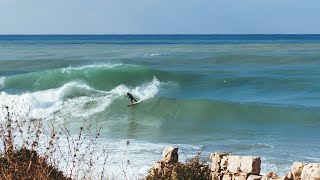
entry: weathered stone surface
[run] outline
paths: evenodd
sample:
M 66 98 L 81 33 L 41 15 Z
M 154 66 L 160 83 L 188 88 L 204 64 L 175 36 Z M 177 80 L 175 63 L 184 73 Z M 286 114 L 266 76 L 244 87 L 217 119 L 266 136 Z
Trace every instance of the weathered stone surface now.
M 249 176 L 248 176 L 247 180 L 261 180 L 262 178 L 262 176 L 256 175 L 251 175 Z
M 289 173 L 285 175 L 285 179 L 288 180 L 293 180 L 293 175 L 291 171 Z
M 167 163 L 177 163 L 178 161 L 178 148 L 176 147 L 168 147 L 164 149 L 163 154 L 163 161 Z
M 240 168 L 241 172 L 248 173 L 255 175 L 259 175 L 260 173 L 260 168 L 261 170 L 260 164 L 261 166 L 261 161 L 260 157 L 254 156 L 242 156 L 241 159 L 241 163 Z
M 233 175 L 233 180 L 246 180 L 248 176 L 248 174 L 246 173 L 238 173 Z
M 277 180 L 278 179 L 278 175 L 277 174 L 273 172 L 270 172 L 268 173 L 262 177 L 262 180 Z
M 280 177 L 279 177 L 275 180 L 286 180 L 288 179 L 284 176 Z
M 222 180 L 232 180 L 232 176 L 233 178 L 232 174 L 223 174 Z
M 230 155 L 229 157 L 228 155 L 228 163 L 227 170 L 232 173 L 236 173 L 240 172 L 241 158 L 241 156 L 234 155 Z
M 224 174 L 222 174 L 218 172 L 212 172 L 211 175 L 212 176 L 212 180 L 221 180 L 223 175 Z
M 292 177 L 289 176 L 289 178 L 295 179 L 299 179 L 301 175 L 303 167 L 305 166 L 305 164 L 301 162 L 294 162 L 291 168 L 291 173 Z
M 223 170 L 226 170 L 228 166 L 228 155 L 223 155 L 225 156 L 222 156 L 220 164 L 220 168 Z
M 230 155 L 228 153 L 224 153 L 214 152 L 216 153 L 211 153 L 210 158 L 212 162 L 211 169 L 211 171 L 216 172 L 220 172 L 221 170 L 222 169 L 220 164 L 223 157 L 224 156 Z
M 311 163 L 306 165 L 305 165 L 302 170 L 301 176 L 301 180 L 320 180 L 320 163 Z
M 211 153 L 210 157 L 212 161 L 211 171 L 215 172 L 219 172 L 220 170 L 220 164 L 222 156 L 222 153 L 217 153 L 218 152 L 214 153 Z

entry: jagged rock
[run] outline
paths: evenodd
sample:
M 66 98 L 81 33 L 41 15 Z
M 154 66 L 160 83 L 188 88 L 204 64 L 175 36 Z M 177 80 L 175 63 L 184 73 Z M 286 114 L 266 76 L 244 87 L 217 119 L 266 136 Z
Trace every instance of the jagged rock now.
M 233 180 L 246 180 L 248 176 L 248 174 L 246 173 L 237 173 L 239 174 L 235 174 L 234 173 Z
M 227 170 L 232 173 L 236 173 L 240 172 L 241 158 L 241 156 L 233 155 L 229 156 L 228 157 L 228 163 Z
M 211 171 L 215 172 L 219 172 L 220 171 L 220 167 L 221 157 L 220 153 L 216 153 L 218 152 L 214 153 L 211 153 L 210 158 L 212 162 L 211 169 Z
M 216 153 L 211 153 L 210 158 L 212 161 L 211 171 L 215 172 L 219 172 L 221 171 L 221 167 L 220 164 L 223 156 L 229 155 L 226 153 L 214 152 Z
M 285 176 L 289 179 L 299 179 L 301 175 L 303 167 L 305 166 L 305 164 L 301 162 L 294 162 L 291 168 L 291 173 L 288 174 L 288 176 Z
M 247 180 L 261 180 L 262 178 L 262 176 L 256 175 L 251 175 L 249 176 L 248 176 Z
M 275 180 L 289 180 L 285 177 L 287 176 L 281 176 L 283 177 L 279 177 Z
M 241 172 L 248 173 L 255 175 L 259 175 L 260 173 L 260 169 L 261 161 L 260 157 L 254 156 L 242 156 L 241 159 L 241 163 L 240 168 Z
M 233 178 L 232 174 L 223 174 L 222 180 L 232 180 Z
M 301 180 L 320 180 L 320 163 L 311 163 L 306 165 L 305 165 L 302 170 L 301 176 Z
M 278 175 L 277 174 L 273 172 L 270 172 L 268 173 L 264 176 L 263 176 L 261 180 L 277 180 L 278 179 Z
M 163 154 L 163 161 L 167 163 L 177 163 L 178 161 L 178 148 L 176 147 L 168 147 L 164 149 Z
M 222 173 L 217 172 L 213 172 L 211 173 L 212 179 L 213 180 L 221 180 L 223 175 Z
M 293 180 L 293 175 L 291 171 L 289 173 L 285 175 L 285 179 L 288 180 Z
M 223 155 L 220 163 L 220 169 L 225 170 L 227 169 L 228 165 L 228 155 L 224 155 L 224 157 Z

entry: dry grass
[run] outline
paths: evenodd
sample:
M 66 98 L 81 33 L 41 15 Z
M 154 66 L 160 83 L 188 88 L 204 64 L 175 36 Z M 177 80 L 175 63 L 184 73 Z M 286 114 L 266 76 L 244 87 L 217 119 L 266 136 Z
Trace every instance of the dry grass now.
M 204 161 L 200 161 L 200 156 L 201 152 L 199 152 L 195 157 L 187 160 L 186 163 L 166 163 L 162 161 L 158 163 L 160 163 L 160 168 L 158 169 L 151 168 L 146 178 L 148 180 L 196 180 L 210 180 L 212 179 L 211 174 L 211 170 L 208 164 Z
M 84 122 L 83 126 L 79 128 L 79 132 L 76 137 L 72 136 L 67 125 L 52 122 L 45 126 L 43 125 L 41 120 L 29 120 L 28 115 L 21 118 L 19 114 L 10 113 L 9 107 L 2 107 L 0 115 L 6 119 L 0 122 L 0 179 L 6 179 L 10 180 L 15 179 L 107 179 L 106 169 L 105 167 L 108 156 L 108 152 L 105 147 L 102 152 L 97 152 L 98 140 L 101 128 L 97 129 L 95 133 L 91 132 L 91 124 Z M 97 166 L 101 168 L 99 172 L 96 168 Z

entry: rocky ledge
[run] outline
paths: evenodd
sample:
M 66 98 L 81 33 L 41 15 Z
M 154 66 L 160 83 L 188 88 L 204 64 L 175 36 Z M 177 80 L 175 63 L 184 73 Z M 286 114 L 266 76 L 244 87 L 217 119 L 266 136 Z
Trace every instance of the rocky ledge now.
M 233 154 L 227 153 L 216 152 L 211 154 L 210 158 L 211 160 L 211 169 L 208 168 L 210 176 L 206 176 L 213 180 L 320 180 L 320 163 L 310 163 L 294 162 L 292 166 L 290 171 L 285 176 L 279 177 L 275 172 L 271 172 L 264 175 L 260 175 L 261 165 L 261 158 L 257 156 L 241 156 Z M 156 172 L 165 171 L 164 168 L 173 168 L 175 164 L 179 164 L 178 161 L 178 148 L 174 147 L 167 147 L 163 152 L 163 160 L 158 162 L 153 165 L 149 172 L 148 177 L 154 177 Z M 199 170 L 202 171 L 205 167 L 200 167 Z M 176 174 L 178 172 L 170 172 L 170 174 Z M 174 178 L 170 175 L 169 179 L 176 179 Z

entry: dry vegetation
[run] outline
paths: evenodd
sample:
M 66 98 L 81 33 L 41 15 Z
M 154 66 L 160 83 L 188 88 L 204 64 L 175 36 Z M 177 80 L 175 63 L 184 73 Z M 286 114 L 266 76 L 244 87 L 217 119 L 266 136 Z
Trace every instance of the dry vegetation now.
M 160 180 L 210 180 L 212 179 L 211 174 L 211 170 L 208 164 L 204 161 L 200 161 L 200 153 L 194 158 L 190 159 L 185 163 L 170 163 L 160 162 L 161 164 L 161 168 L 157 169 L 152 168 L 149 172 L 148 176 L 145 178 L 148 180 L 155 180 L 153 179 Z
M 28 116 L 24 117 L 10 112 L 9 106 L 1 109 L 1 116 L 5 118 L 0 122 L 0 179 L 6 179 L 10 180 L 15 179 L 106 179 L 105 167 L 108 155 L 106 149 L 101 152 L 96 151 L 98 143 L 97 142 L 101 128 L 95 133 L 91 132 L 91 125 L 86 123 L 80 128 L 77 137 L 72 136 L 67 125 L 61 125 L 52 123 L 48 126 L 44 126 L 41 120 L 33 120 L 32 122 Z M 98 166 L 102 167 L 99 173 L 94 167 Z M 62 140 L 66 145 L 61 145 Z

